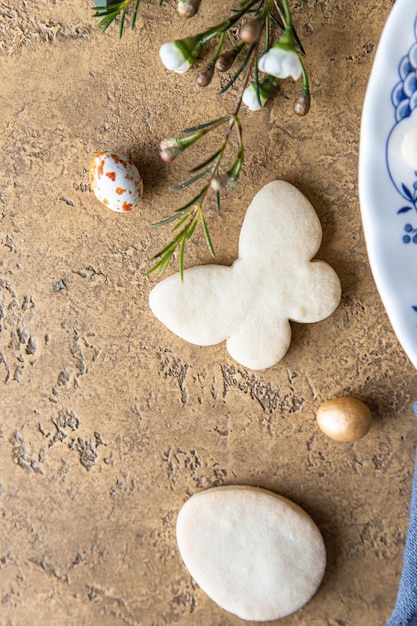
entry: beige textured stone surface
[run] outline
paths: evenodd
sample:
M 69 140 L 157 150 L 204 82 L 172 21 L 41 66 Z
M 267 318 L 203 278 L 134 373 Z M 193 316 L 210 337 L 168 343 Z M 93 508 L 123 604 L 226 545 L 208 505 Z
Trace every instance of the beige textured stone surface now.
M 223 2 L 205 2 L 191 25 L 175 17 L 173 1 L 158 9 L 157 3 L 143 2 L 136 30 L 127 30 L 121 42 L 114 27 L 102 36 L 91 16 L 90 2 L 13 0 L 0 4 L 0 488 L 0 626 L 164 626 L 234 626 L 242 622 L 218 608 L 194 584 L 179 558 L 174 533 L 177 512 L 190 493 L 219 484 L 250 484 L 270 489 L 297 502 L 311 515 L 323 533 L 328 553 L 328 570 L 316 597 L 301 611 L 280 621 L 281 626 L 380 626 L 391 614 L 401 569 L 417 431 L 410 404 L 417 396 L 417 376 L 393 333 L 372 279 L 364 242 L 358 202 L 357 168 L 361 106 L 377 43 L 392 3 L 314 0 L 295 8 L 295 22 L 306 49 L 313 99 L 311 114 L 300 120 L 291 111 L 297 89 L 285 82 L 275 103 L 256 114 L 242 113 L 247 158 L 240 186 L 227 197 L 221 215 L 210 215 L 211 232 L 221 264 L 235 259 L 240 228 L 249 201 L 263 184 L 278 177 L 295 184 L 313 203 L 324 227 L 320 256 L 334 267 L 342 280 L 343 301 L 332 317 L 316 325 L 294 325 L 291 348 L 279 365 L 256 375 L 232 362 L 223 345 L 205 349 L 188 345 L 164 329 L 148 311 L 148 294 L 158 277 L 146 277 L 147 259 L 166 239 L 166 232 L 149 227 L 173 209 L 170 187 L 182 178 L 188 157 L 169 166 L 160 163 L 156 148 L 161 138 L 227 111 L 234 96 L 217 96 L 218 78 L 206 92 L 196 88 L 194 74 L 172 75 L 161 67 L 156 53 L 162 41 L 202 29 L 223 13 Z M 146 183 L 141 208 L 126 215 L 114 214 L 99 205 L 89 189 L 87 169 L 93 154 L 107 147 L 134 157 Z M 352 394 L 367 402 L 376 416 L 373 427 L 365 439 L 348 445 L 332 441 L 318 430 L 314 416 L 321 401 Z M 188 248 L 187 265 L 211 260 L 201 240 Z

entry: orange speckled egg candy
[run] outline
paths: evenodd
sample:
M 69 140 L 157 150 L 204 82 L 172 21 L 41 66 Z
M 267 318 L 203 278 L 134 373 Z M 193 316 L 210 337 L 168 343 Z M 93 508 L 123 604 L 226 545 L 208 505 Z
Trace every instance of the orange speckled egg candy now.
M 143 180 L 136 166 L 126 157 L 117 153 L 109 151 L 104 151 L 95 155 L 91 162 L 89 172 L 90 183 L 97 199 L 108 208 L 117 212 L 125 212 L 136 208 L 143 194 Z

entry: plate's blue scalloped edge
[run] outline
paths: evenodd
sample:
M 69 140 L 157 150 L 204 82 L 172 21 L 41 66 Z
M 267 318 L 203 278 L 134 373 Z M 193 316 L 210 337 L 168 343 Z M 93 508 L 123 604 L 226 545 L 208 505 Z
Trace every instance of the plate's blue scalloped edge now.
M 401 59 L 398 65 L 398 81 L 391 90 L 391 103 L 394 109 L 393 115 L 394 123 L 386 142 L 386 163 L 389 177 L 398 192 L 407 203 L 397 209 L 397 214 L 406 218 L 402 232 L 402 241 L 404 245 L 413 244 L 417 245 L 417 171 L 414 172 L 414 180 L 411 186 L 402 180 L 396 180 L 390 169 L 390 141 L 396 128 L 402 122 L 411 116 L 415 110 L 417 116 L 417 15 L 414 22 L 414 41 L 407 53 Z

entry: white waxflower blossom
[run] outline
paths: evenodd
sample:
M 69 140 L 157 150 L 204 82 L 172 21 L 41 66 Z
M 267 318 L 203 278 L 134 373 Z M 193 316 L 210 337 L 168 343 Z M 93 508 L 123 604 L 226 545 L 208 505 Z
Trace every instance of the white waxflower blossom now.
M 267 101 L 269 96 L 260 86 L 259 93 L 259 100 L 256 88 L 255 83 L 251 83 L 244 91 L 242 99 L 243 103 L 252 111 L 256 111 L 262 108 Z
M 299 56 L 295 50 L 277 44 L 277 45 L 268 50 L 259 60 L 259 70 L 276 77 L 284 79 L 290 76 L 295 80 L 298 80 L 302 74 L 302 65 Z
M 161 60 L 164 66 L 169 70 L 174 71 L 178 73 L 183 73 L 187 71 L 191 65 L 189 61 L 184 55 L 182 50 L 177 47 L 176 42 L 167 42 L 162 45 L 159 52 Z
M 171 42 L 167 42 L 162 45 L 159 51 L 160 57 L 163 64 L 167 69 L 180 73 L 186 72 L 191 66 L 196 59 L 201 49 L 202 45 L 200 39 L 193 37 L 183 39 Z

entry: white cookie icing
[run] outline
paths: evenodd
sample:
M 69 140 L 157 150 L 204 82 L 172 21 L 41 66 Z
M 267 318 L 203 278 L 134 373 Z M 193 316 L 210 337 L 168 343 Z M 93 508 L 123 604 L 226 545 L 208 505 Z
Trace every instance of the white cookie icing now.
M 317 322 L 329 316 L 339 304 L 341 293 L 340 281 L 332 268 L 323 261 L 310 261 L 320 247 L 322 231 L 319 220 L 311 204 L 299 190 L 285 181 L 273 181 L 262 188 L 254 198 L 246 213 L 239 241 L 239 256 L 232 266 L 206 265 L 185 270 L 183 280 L 176 274 L 162 281 L 150 292 L 150 306 L 155 316 L 177 335 L 187 341 L 200 346 L 214 345 L 226 339 L 228 352 L 239 363 L 253 370 L 263 369 L 275 365 L 285 354 L 291 342 L 290 320 L 298 322 Z
M 306 512 L 289 500 L 266 490 L 242 486 L 228 486 L 208 490 L 192 496 L 185 504 L 179 513 L 177 523 L 177 541 L 181 556 L 191 575 L 207 595 L 222 608 L 246 620 L 263 621 L 279 619 L 299 609 L 314 595 L 322 580 L 326 564 L 326 551 L 320 531 Z

